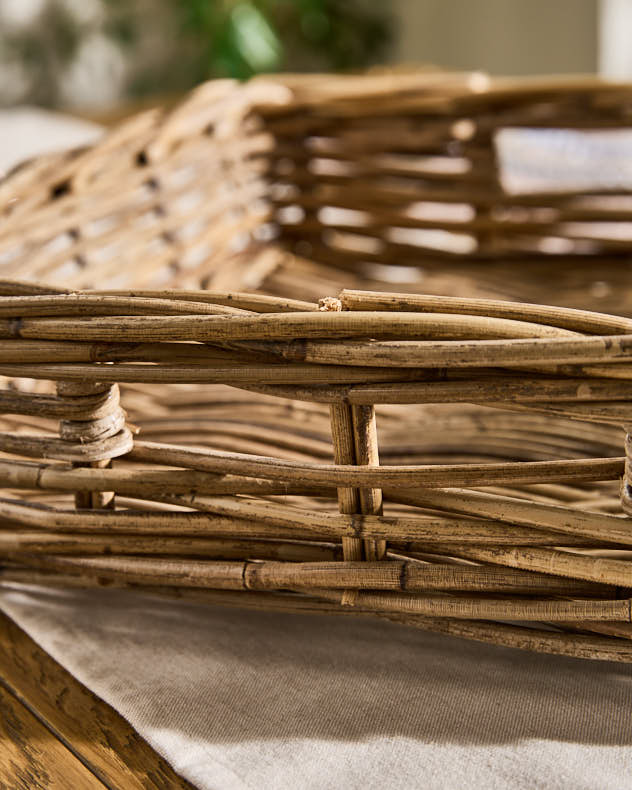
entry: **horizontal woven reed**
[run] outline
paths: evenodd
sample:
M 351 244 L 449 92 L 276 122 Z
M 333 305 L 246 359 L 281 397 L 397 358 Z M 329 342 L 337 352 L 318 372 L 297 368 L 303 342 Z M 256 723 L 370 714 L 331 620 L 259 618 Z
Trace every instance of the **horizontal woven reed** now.
M 254 80 L 244 85 L 222 80 L 202 85 L 175 109 L 148 111 L 121 123 L 91 148 L 42 157 L 19 168 L 0 184 L 0 276 L 72 288 L 257 290 L 308 302 L 343 288 L 364 288 L 595 305 L 601 310 L 632 316 L 630 289 L 630 177 L 621 163 L 629 162 L 631 143 L 620 136 L 630 132 L 632 86 L 587 78 L 491 78 L 482 73 L 415 72 L 348 77 L 328 75 L 286 76 Z
M 73 291 L 5 282 L 0 300 L 0 372 L 6 387 L 0 391 L 1 583 L 128 586 L 158 594 L 257 609 L 381 617 L 418 627 L 496 643 L 575 656 L 625 661 L 631 660 L 632 536 L 631 464 L 632 319 L 593 312 L 493 300 L 346 290 L 317 304 L 249 293 L 202 291 Z

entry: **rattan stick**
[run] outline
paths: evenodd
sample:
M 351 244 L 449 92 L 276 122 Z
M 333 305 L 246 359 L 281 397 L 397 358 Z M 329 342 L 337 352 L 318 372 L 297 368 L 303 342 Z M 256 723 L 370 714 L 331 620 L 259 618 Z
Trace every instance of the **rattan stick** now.
M 381 612 L 406 613 L 443 617 L 483 619 L 536 620 L 553 622 L 584 618 L 588 619 L 630 622 L 630 600 L 615 601 L 587 600 L 564 601 L 528 598 L 524 600 L 484 598 L 480 599 L 463 597 L 425 596 L 407 596 L 395 593 L 359 592 L 357 602 L 358 606 Z M 577 618 L 571 614 L 577 612 Z
M 355 450 L 353 425 L 350 406 L 339 404 L 332 404 L 330 411 L 332 442 L 334 454 L 334 460 L 336 464 L 351 465 L 355 463 Z M 338 503 L 340 514 L 354 514 L 359 512 L 359 503 L 357 490 L 353 488 L 342 488 L 338 489 Z M 345 561 L 363 560 L 363 539 L 352 537 L 342 537 L 342 543 Z
M 264 351 L 249 350 L 245 348 L 238 352 L 227 349 L 194 343 L 118 343 L 73 341 L 69 340 L 50 341 L 5 339 L 0 350 L 0 360 L 4 363 L 39 363 L 46 364 L 53 360 L 57 363 L 132 362 L 136 361 L 168 364 L 177 362 L 182 365 L 190 365 L 203 363 L 215 368 L 244 366 L 248 363 L 263 362 L 268 363 L 277 361 L 273 355 Z M 78 369 L 76 365 L 69 368 Z
M 255 524 L 248 518 L 226 518 L 205 512 L 150 511 L 90 510 L 83 511 L 61 510 L 6 500 L 0 500 L 0 516 L 12 524 L 67 533 L 108 531 L 119 533 L 198 536 L 229 538 L 233 537 L 242 538 L 326 541 L 337 538 L 338 534 L 331 535 L 332 530 L 306 527 L 297 520 L 294 527 L 287 521 L 275 528 L 263 523 Z
M 104 386 L 98 383 L 71 384 L 57 383 L 57 395 L 70 401 L 80 398 L 80 402 L 86 397 L 94 397 L 95 393 L 104 396 L 111 404 L 112 411 L 108 415 L 80 421 L 61 421 L 59 426 L 62 450 L 57 456 L 64 459 L 73 457 L 78 442 L 81 447 L 96 448 L 98 458 L 88 456 L 88 462 L 77 461 L 75 467 L 89 466 L 95 468 L 106 468 L 110 466 L 112 457 L 121 454 L 121 447 L 125 453 L 131 446 L 131 435 L 125 426 L 125 416 L 118 404 L 119 391 L 117 386 Z M 75 505 L 76 509 L 105 508 L 115 508 L 114 492 L 105 491 L 82 492 L 78 490 L 75 494 Z M 108 455 L 103 455 L 108 449 L 108 440 L 115 442 Z M 54 448 L 50 456 L 54 457 L 56 453 Z M 49 451 L 39 453 L 45 457 Z M 35 297 L 39 299 L 46 299 L 50 297 Z M 64 449 L 63 444 L 68 446 L 68 450 Z
M 451 518 L 413 514 L 400 516 L 359 517 L 338 516 L 277 503 L 241 499 L 237 502 L 222 498 L 174 496 L 170 497 L 153 497 L 157 500 L 199 509 L 204 512 L 236 518 L 248 518 L 252 524 L 268 524 L 272 527 L 299 529 L 337 539 L 344 537 L 361 537 L 367 539 L 412 542 L 413 547 L 416 541 L 427 545 L 429 541 L 436 541 L 441 544 L 448 543 L 514 546 L 519 545 L 591 545 L 608 543 L 626 545 L 632 545 L 632 538 L 629 533 L 617 533 L 616 537 L 605 533 L 598 538 L 589 539 L 556 532 L 504 524 L 499 521 L 461 517 Z
M 621 518 L 613 515 L 527 501 L 511 497 L 507 497 L 459 489 L 446 490 L 420 489 L 413 491 L 400 491 L 390 488 L 387 493 L 389 499 L 406 504 L 435 508 L 453 513 L 462 513 L 472 516 L 494 519 L 510 524 L 516 524 L 559 532 L 562 541 L 562 534 L 570 534 L 600 540 L 604 538 L 621 542 L 627 545 L 632 535 L 632 518 Z
M 516 547 L 508 549 L 504 547 L 468 547 L 464 546 L 455 553 L 462 558 L 533 571 L 552 574 L 619 586 L 632 589 L 632 565 L 630 561 L 580 555 L 565 551 L 558 551 L 552 548 L 528 547 Z
M 512 546 L 518 541 L 528 545 L 559 545 L 561 540 L 573 545 L 572 539 L 556 537 L 555 533 L 518 527 L 510 528 L 496 522 L 463 518 L 450 519 L 424 516 L 398 517 L 364 517 L 362 525 L 352 516 L 338 516 L 271 503 L 243 500 L 236 501 L 186 497 L 156 497 L 157 501 L 163 501 L 187 507 L 195 506 L 199 512 L 175 511 L 101 511 L 76 513 L 72 511 L 47 508 L 4 499 L 0 501 L 0 516 L 12 523 L 70 533 L 101 531 L 193 535 L 204 535 L 221 537 L 244 536 L 267 538 L 280 534 L 286 539 L 339 540 L 343 537 L 350 537 L 402 541 L 411 541 L 415 550 L 432 542 Z M 627 541 L 612 540 L 614 544 L 632 545 L 629 535 Z M 584 538 L 579 545 L 587 543 Z
M 200 354 L 196 354 L 192 364 L 178 364 L 177 359 L 170 363 L 153 365 L 114 363 L 110 364 L 50 363 L 0 364 L 0 375 L 4 376 L 67 381 L 101 380 L 116 383 L 211 383 L 250 386 L 259 383 L 285 381 L 289 384 L 311 385 L 317 382 L 323 385 L 341 383 L 354 383 L 360 381 L 395 381 L 425 378 L 425 374 L 414 371 L 400 371 L 360 368 L 351 369 L 326 365 L 313 365 L 295 364 L 282 367 L 277 364 L 254 364 L 247 357 L 244 364 L 235 364 L 229 359 L 222 365 L 213 364 L 212 358 L 205 366 Z M 11 350 L 11 356 L 17 355 L 17 350 Z M 101 362 L 108 361 L 107 352 Z M 139 358 L 136 351 L 133 358 Z M 150 351 L 148 357 L 154 356 Z
M 382 612 L 406 613 L 465 618 L 566 621 L 586 619 L 630 622 L 630 600 L 570 600 L 454 597 L 370 592 L 358 592 L 357 601 L 358 606 Z M 267 584 L 256 575 L 261 565 L 257 563 L 157 559 L 136 557 L 89 557 L 83 558 L 35 555 L 24 555 L 24 561 L 36 568 L 53 569 L 147 584 L 186 586 L 236 590 Z M 323 576 L 315 569 L 310 572 L 315 588 Z M 380 575 L 391 563 L 380 563 Z M 288 581 L 296 577 L 290 571 Z M 350 580 L 343 580 L 346 586 Z
M 473 343 L 490 343 L 489 338 L 503 338 L 515 344 L 519 337 L 527 349 L 537 339 L 544 355 L 547 351 L 554 356 L 556 345 L 568 353 L 572 350 L 585 348 L 595 353 L 601 352 L 607 358 L 605 344 L 574 339 L 576 333 L 530 322 L 480 316 L 467 316 L 451 314 L 347 312 L 314 312 L 261 314 L 249 316 L 185 315 L 163 316 L 103 316 L 88 320 L 71 316 L 64 318 L 24 318 L 17 324 L 8 320 L 0 321 L 2 336 L 50 340 L 73 340 L 79 335 L 84 339 L 110 342 L 213 341 L 265 340 L 270 341 L 292 340 L 296 338 L 344 338 L 366 337 L 434 338 L 428 347 L 441 346 L 441 338 L 466 339 Z M 623 335 L 613 336 L 624 349 Z
M 375 561 L 334 563 L 330 562 L 311 563 L 263 562 L 249 564 L 245 571 L 245 585 L 251 589 L 290 589 L 308 587 L 363 589 L 415 592 L 427 591 L 482 592 L 501 592 L 509 594 L 522 594 L 576 596 L 606 596 L 615 597 L 617 591 L 613 585 L 584 583 L 557 578 L 540 573 L 530 573 L 507 569 L 472 566 L 460 566 L 444 564 L 429 564 L 406 560 L 385 562 Z
M 81 441 L 72 442 L 48 436 L 35 436 L 17 433 L 0 433 L 0 450 L 23 456 L 52 459 L 71 460 L 78 462 L 88 462 L 104 460 L 123 455 L 129 452 L 133 445 L 132 435 L 129 429 L 124 426 L 124 420 L 120 421 L 118 430 L 111 436 L 106 436 L 95 441 L 85 443 Z
M 121 588 L 178 600 L 186 600 L 200 604 L 218 605 L 263 611 L 276 611 L 296 614 L 378 616 L 399 624 L 499 645 L 577 657 L 627 662 L 632 661 L 632 647 L 623 639 L 602 638 L 573 633 L 558 633 L 554 631 L 490 622 L 395 614 L 386 615 L 355 607 L 340 606 L 333 600 L 270 592 L 239 592 L 224 590 L 151 586 L 147 587 L 110 580 L 104 591 Z M 3 585 L 24 584 L 86 588 L 103 587 L 97 578 L 71 575 L 17 568 L 5 568 L 0 571 L 0 581 Z M 612 629 L 626 628 L 626 624 L 603 621 L 582 621 L 581 627 L 603 629 L 606 634 Z
M 351 406 L 351 412 L 357 465 L 379 467 L 379 453 L 375 410 L 373 406 Z M 359 495 L 360 512 L 365 515 L 382 516 L 382 493 L 380 488 L 359 488 Z M 364 545 L 367 561 L 381 560 L 386 554 L 386 540 L 370 541 L 365 540 Z
M 48 395 L 12 391 L 8 390 L 0 391 L 0 409 L 3 414 L 17 414 L 47 417 L 55 419 L 64 419 L 79 420 L 98 419 L 111 415 L 118 407 L 118 389 L 115 384 L 114 387 L 108 387 L 102 392 L 77 398 L 65 398 Z M 49 353 L 56 353 L 56 349 L 48 349 Z
M 601 621 L 591 621 L 573 622 L 571 621 L 558 626 L 573 633 L 577 631 L 592 632 L 623 639 L 632 640 L 632 623 L 617 623 Z
M 245 310 L 258 313 L 301 312 L 315 311 L 319 308 L 317 304 L 294 299 L 281 298 L 263 294 L 238 292 L 198 291 L 167 290 L 163 291 L 137 290 L 131 291 L 112 291 L 104 290 L 96 293 L 105 295 L 129 297 L 138 296 L 153 299 L 169 299 L 191 301 L 217 305 L 223 305 L 239 310 Z M 90 291 L 78 292 L 80 293 L 90 295 Z
M 42 317 L 60 315 L 70 316 L 149 315 L 205 314 L 210 315 L 248 315 L 250 312 L 231 307 L 205 302 L 161 298 L 136 295 L 132 296 L 120 296 L 101 293 L 97 294 L 74 293 L 69 295 L 16 296 L 3 298 L 0 304 L 0 317 Z
M 494 366 L 523 367 L 527 364 L 575 364 L 599 362 L 620 362 L 632 360 L 632 338 L 628 335 L 591 336 L 578 339 L 562 337 L 506 340 L 464 340 L 457 344 L 451 341 L 429 340 L 358 341 L 350 339 L 343 343 L 328 341 L 307 340 L 299 348 L 277 346 L 288 360 L 299 359 L 303 362 L 325 364 L 388 367 L 442 367 L 447 366 L 468 368 Z M 60 327 L 55 332 L 55 337 L 68 336 L 68 331 Z M 44 330 L 38 333 L 48 340 L 53 334 L 51 330 Z M 373 334 L 367 326 L 366 333 Z M 270 350 L 276 348 L 270 343 Z M 50 319 L 32 319 L 43 321 Z
M 66 552 L 62 535 L 54 554 L 63 555 L 49 559 L 29 553 L 28 535 L 3 540 L 2 552 L 11 558 L 45 568 L 91 573 L 111 573 L 122 578 L 127 574 L 140 574 L 169 583 L 175 573 L 184 586 L 230 587 L 234 589 L 267 590 L 286 589 L 377 590 L 414 593 L 439 591 L 492 593 L 614 598 L 617 590 L 612 586 L 592 584 L 510 569 L 428 564 L 408 561 L 374 562 L 331 562 L 337 548 L 326 544 L 306 544 L 257 541 L 212 541 L 191 539 L 183 542 L 184 554 L 208 554 L 208 559 L 199 560 L 173 555 L 161 557 L 127 557 L 122 554 L 132 554 L 134 540 L 144 553 L 167 554 L 169 545 L 177 546 L 177 538 L 158 541 L 163 550 L 148 551 L 148 540 L 138 537 L 113 540 L 125 550 L 106 557 L 87 556 L 71 557 L 79 551 Z M 262 556 L 257 562 L 221 562 L 210 559 L 215 554 L 220 558 L 224 552 L 229 560 L 239 550 L 242 556 L 251 553 Z M 37 554 L 42 554 L 45 536 L 34 536 L 30 542 Z M 108 553 L 98 536 L 90 536 L 91 540 L 84 540 L 86 547 L 91 543 L 102 553 Z M 311 555 L 321 561 L 297 559 Z M 243 578 L 237 579 L 238 569 Z
M 88 469 L 22 461 L 0 460 L 0 484 L 7 487 L 33 489 L 69 491 L 93 491 L 112 490 L 118 493 L 141 498 L 159 495 L 174 495 L 192 493 L 202 495 L 244 494 L 275 495 L 332 495 L 334 487 L 298 485 L 244 476 L 222 475 L 216 473 L 168 468 L 140 470 L 126 468 Z
M 617 479 L 623 473 L 623 458 L 561 461 L 484 464 L 434 465 L 368 468 L 296 462 L 214 450 L 209 450 L 152 442 L 136 441 L 128 457 L 140 461 L 159 461 L 166 464 L 204 471 L 259 476 L 291 483 L 358 486 L 406 487 L 415 486 L 441 487 L 450 481 L 453 485 L 457 479 L 462 485 L 475 486 L 495 485 L 502 483 L 536 483 L 545 480 L 551 482 L 557 481 Z
M 547 630 L 496 623 L 490 623 L 451 619 L 433 618 L 415 618 L 398 615 L 391 615 L 389 620 L 426 630 L 498 645 L 580 658 L 590 658 L 611 661 L 632 662 L 632 646 L 619 639 L 587 636 L 582 634 L 557 633 Z M 600 620 L 607 627 L 614 624 Z
M 595 334 L 615 334 L 632 333 L 632 318 L 613 316 L 582 310 L 524 303 L 514 304 L 504 301 L 489 299 L 426 295 L 360 291 L 345 289 L 339 295 L 340 300 L 346 310 L 412 311 L 416 310 L 433 313 L 442 313 L 451 312 L 490 316 L 515 320 L 529 320 L 574 331 Z
M 208 559 L 231 560 L 247 557 L 251 559 L 276 560 L 287 562 L 319 562 L 338 559 L 342 556 L 338 545 L 321 542 L 306 542 L 271 540 L 188 537 L 165 535 L 76 534 L 32 531 L 12 532 L 5 529 L 0 532 L 0 554 L 18 559 L 20 554 L 75 555 L 159 555 L 172 558 L 183 557 L 204 557 Z
M 459 379 L 451 381 L 426 381 L 360 384 L 350 385 L 344 392 L 340 388 L 337 394 L 351 404 L 403 404 L 438 403 L 442 402 L 488 404 L 506 407 L 507 402 L 525 403 L 540 407 L 538 401 L 551 402 L 561 401 L 560 408 L 586 402 L 617 400 L 625 401 L 630 392 L 629 380 L 594 379 L 589 382 L 584 378 L 536 379 L 531 376 L 504 376 L 498 375 L 492 380 L 485 378 Z

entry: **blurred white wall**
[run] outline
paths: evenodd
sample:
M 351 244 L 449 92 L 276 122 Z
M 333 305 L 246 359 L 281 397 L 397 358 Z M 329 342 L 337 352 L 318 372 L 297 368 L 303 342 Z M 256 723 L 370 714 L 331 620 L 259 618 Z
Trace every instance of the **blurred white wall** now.
M 497 74 L 534 74 L 538 73 L 595 72 L 598 65 L 598 0 L 392 0 L 399 26 L 396 35 L 393 57 L 394 62 L 419 63 L 434 63 L 446 67 L 487 70 Z M 620 0 L 623 4 L 632 5 L 628 0 Z
M 632 48 L 629 43 L 632 35 L 632 0 L 600 0 L 599 53 L 599 72 L 611 79 L 630 79 L 632 75 Z

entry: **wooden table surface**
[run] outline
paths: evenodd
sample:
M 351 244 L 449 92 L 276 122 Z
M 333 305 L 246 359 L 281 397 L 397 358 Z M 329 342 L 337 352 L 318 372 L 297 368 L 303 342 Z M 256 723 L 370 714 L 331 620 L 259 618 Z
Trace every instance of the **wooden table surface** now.
M 0 790 L 78 790 L 107 787 L 116 790 L 191 788 L 133 729 L 120 715 L 81 684 L 44 651 L 6 615 L 0 613 Z

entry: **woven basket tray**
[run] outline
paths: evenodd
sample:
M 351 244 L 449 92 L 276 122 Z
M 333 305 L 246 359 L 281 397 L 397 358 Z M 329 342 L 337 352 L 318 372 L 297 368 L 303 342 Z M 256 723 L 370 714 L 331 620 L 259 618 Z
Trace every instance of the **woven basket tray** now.
M 315 305 L 249 294 L 207 292 L 92 292 L 23 294 L 32 288 L 6 283 L 0 302 L 0 373 L 15 383 L 0 394 L 6 430 L 0 433 L 3 529 L 0 535 L 4 582 L 131 585 L 165 594 L 265 609 L 374 616 L 501 644 L 584 657 L 629 661 L 632 657 L 630 614 L 632 589 L 630 467 L 623 455 L 632 373 L 632 319 L 567 309 L 472 299 L 348 291 Z M 386 426 L 388 464 L 380 464 L 376 407 Z M 229 385 L 221 400 L 207 385 Z M 18 386 L 23 379 L 40 382 L 29 391 Z M 327 408 L 332 449 L 325 448 Z M 521 460 L 500 460 L 504 452 Z
M 625 468 L 622 426 L 630 421 L 630 319 L 472 298 L 482 296 L 586 306 L 630 317 L 629 194 L 632 179 L 624 169 L 632 87 L 589 80 L 493 80 L 481 74 L 421 73 L 358 77 L 289 77 L 240 85 L 227 81 L 207 83 L 174 110 L 146 112 L 116 127 L 94 147 L 37 159 L 20 167 L 0 184 L 1 372 L 0 456 L 3 583 L 35 581 L 67 585 L 131 585 L 162 594 L 257 608 L 384 617 L 424 628 L 537 650 L 627 661 L 631 655 L 629 533 L 630 488 L 620 484 Z M 360 292 L 356 288 L 448 293 L 465 299 Z
M 312 301 L 345 288 L 412 291 L 594 306 L 601 311 L 632 315 L 630 246 L 632 133 L 632 87 L 584 78 L 507 80 L 476 74 L 427 71 L 354 77 L 292 76 L 238 85 L 228 80 L 204 84 L 174 110 L 145 112 L 117 126 L 92 148 L 43 157 L 18 169 L 0 187 L 0 276 L 81 288 L 197 288 L 253 290 Z

